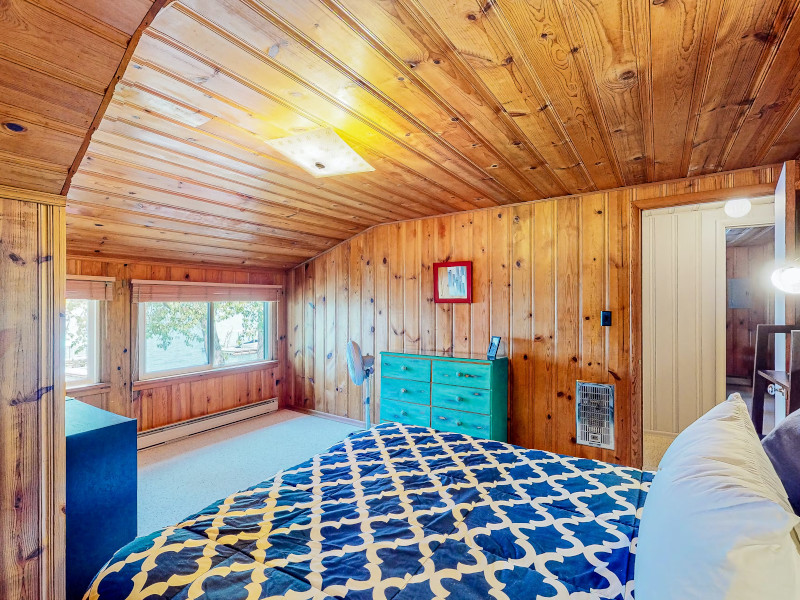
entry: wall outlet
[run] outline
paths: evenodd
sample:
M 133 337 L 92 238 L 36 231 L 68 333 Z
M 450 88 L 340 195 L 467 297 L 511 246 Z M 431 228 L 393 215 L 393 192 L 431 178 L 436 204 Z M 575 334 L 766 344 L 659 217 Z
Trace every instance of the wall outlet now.
M 612 315 L 611 311 L 601 311 L 601 326 L 611 326 L 612 324 Z

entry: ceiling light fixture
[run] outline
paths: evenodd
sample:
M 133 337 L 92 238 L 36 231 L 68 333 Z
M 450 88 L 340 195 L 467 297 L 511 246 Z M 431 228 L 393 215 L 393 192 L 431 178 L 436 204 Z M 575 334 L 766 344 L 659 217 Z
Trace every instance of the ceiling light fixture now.
M 727 216 L 731 218 L 741 218 L 745 216 L 750 212 L 752 205 L 749 199 L 733 199 L 727 201 L 724 206 L 724 210 Z
M 774 286 L 781 291 L 788 294 L 800 294 L 800 266 L 796 263 L 789 263 L 777 269 L 771 274 L 771 281 Z
M 311 131 L 287 137 L 265 141 L 266 143 L 313 176 L 318 178 L 355 173 L 374 171 L 373 167 L 360 156 L 331 128 L 325 128 Z

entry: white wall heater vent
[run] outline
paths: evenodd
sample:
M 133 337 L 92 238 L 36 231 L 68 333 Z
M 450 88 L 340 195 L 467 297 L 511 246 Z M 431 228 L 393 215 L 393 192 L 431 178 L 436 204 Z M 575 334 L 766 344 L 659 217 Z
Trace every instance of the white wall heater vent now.
M 578 444 L 613 450 L 615 446 L 614 425 L 614 401 L 615 389 L 613 385 L 593 383 L 578 381 L 576 392 L 576 410 L 577 440 Z

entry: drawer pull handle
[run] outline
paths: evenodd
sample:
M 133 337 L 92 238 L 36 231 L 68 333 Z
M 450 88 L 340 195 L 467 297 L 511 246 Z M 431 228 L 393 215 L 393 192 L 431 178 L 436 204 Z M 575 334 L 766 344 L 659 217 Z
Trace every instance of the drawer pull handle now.
M 473 377 L 473 375 L 466 373 L 457 372 L 457 376 L 460 377 L 467 377 L 465 378 Z
M 462 424 L 462 423 L 459 419 L 457 422 L 456 420 L 456 425 L 459 426 L 463 425 Z
M 442 420 L 447 420 L 447 418 L 443 416 L 439 416 L 439 419 Z
M 482 394 L 479 392 L 474 392 L 473 395 L 475 396 L 479 396 Z
M 407 371 L 408 369 L 408 367 L 404 365 L 400 367 L 402 371 Z
M 400 412 L 401 416 L 407 416 L 407 412 L 405 410 L 401 410 Z
M 464 401 L 464 399 L 460 397 L 457 397 L 455 398 L 456 402 L 460 402 L 459 403 Z
M 407 389 L 405 388 L 401 388 L 400 392 L 403 393 L 407 393 Z
M 476 429 L 480 429 L 478 430 L 482 429 L 482 426 L 476 426 Z

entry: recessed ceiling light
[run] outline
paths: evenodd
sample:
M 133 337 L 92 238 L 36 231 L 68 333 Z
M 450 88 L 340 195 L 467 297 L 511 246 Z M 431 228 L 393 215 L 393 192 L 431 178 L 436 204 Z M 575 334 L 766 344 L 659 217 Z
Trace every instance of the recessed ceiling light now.
M 313 176 L 318 178 L 355 173 L 374 171 L 374 169 L 330 128 L 310 131 L 287 137 L 266 141 L 266 143 Z

